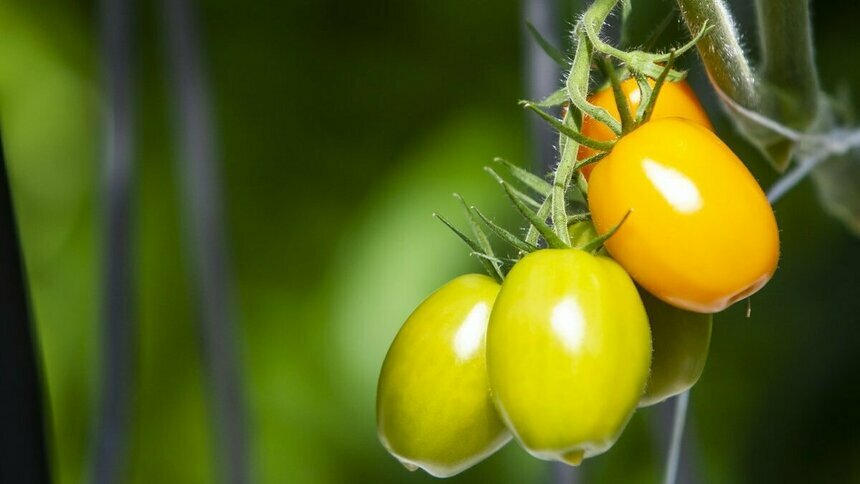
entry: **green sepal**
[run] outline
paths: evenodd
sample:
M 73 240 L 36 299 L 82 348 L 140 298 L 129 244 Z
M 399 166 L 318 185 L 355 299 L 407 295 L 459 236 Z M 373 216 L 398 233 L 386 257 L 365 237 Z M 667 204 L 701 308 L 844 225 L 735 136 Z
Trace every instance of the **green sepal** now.
M 480 246 L 441 215 L 437 213 L 433 213 L 433 216 L 442 222 L 458 236 L 472 251 L 477 253 L 481 252 Z M 484 267 L 485 271 L 499 283 L 503 280 L 500 275 L 496 270 L 495 265 L 488 260 L 483 258 L 478 258 Z
M 675 60 L 675 51 L 672 50 L 662 72 L 656 80 L 643 115 L 640 121 L 640 124 L 648 121 L 652 115 L 661 89 L 665 82 Z
M 588 182 L 584 175 L 581 171 L 576 171 L 576 184 L 586 203 L 587 203 L 588 193 Z
M 570 101 L 569 100 L 567 90 L 564 88 L 560 88 L 542 100 L 540 101 L 533 101 L 532 103 L 540 107 L 545 108 L 550 108 L 560 106 Z
M 486 234 L 481 227 L 480 223 L 468 205 L 460 194 L 454 192 L 454 197 L 461 203 L 471 228 L 476 241 L 482 252 L 491 256 L 495 255 L 490 242 Z M 493 262 L 493 267 L 498 276 L 503 280 L 504 276 L 499 265 L 494 263 Z
M 630 108 L 621 86 L 621 81 L 609 56 L 601 56 L 601 60 L 600 64 L 603 70 L 610 81 L 611 86 L 615 102 L 620 115 L 621 121 L 622 133 L 628 133 L 634 126 L 634 121 L 630 113 Z
M 470 255 L 476 256 L 476 257 L 500 264 L 500 265 L 509 264 L 515 264 L 518 260 L 510 258 L 502 258 L 494 256 L 490 256 L 486 254 L 478 252 L 470 252 L 469 256 Z
M 538 249 L 538 247 L 528 243 L 518 237 L 509 231 L 501 227 L 493 222 L 478 209 L 476 207 L 472 207 L 472 209 L 488 228 L 493 232 L 501 239 L 506 242 L 519 251 L 526 253 L 532 252 Z
M 632 74 L 638 85 L 640 93 L 640 103 L 637 109 L 636 116 L 636 120 L 643 120 L 647 106 L 651 103 L 653 91 L 646 76 L 638 73 Z M 642 124 L 640 121 L 638 124 Z
M 551 184 L 546 180 L 504 159 L 498 157 L 493 160 L 507 167 L 510 172 L 514 177 L 527 186 L 544 197 L 548 196 L 552 189 Z
M 536 42 L 546 54 L 560 66 L 564 68 L 569 68 L 571 64 L 571 60 L 559 49 L 553 45 L 545 38 L 542 35 L 533 24 L 527 21 L 526 24 L 528 31 Z
M 519 101 L 522 106 L 533 111 L 555 128 L 556 130 L 580 144 L 599 151 L 608 151 L 613 147 L 613 142 L 602 142 L 588 137 L 576 131 L 563 123 L 562 121 L 547 113 L 540 108 L 529 101 Z
M 597 237 L 582 246 L 581 249 L 588 252 L 595 252 L 600 249 L 609 238 L 613 236 L 630 215 L 631 211 L 628 210 L 619 223 L 614 226 L 604 234 Z
M 580 161 L 575 165 L 574 169 L 578 171 L 583 167 L 588 165 L 595 164 L 604 158 L 608 155 L 607 151 L 602 153 L 599 153 L 591 156 Z
M 579 213 L 568 215 L 568 227 L 574 224 L 581 222 L 590 220 L 591 216 L 590 212 L 582 212 L 584 213 Z
M 569 246 L 561 240 L 553 230 L 547 225 L 545 221 L 540 219 L 535 212 L 530 209 L 521 201 L 516 197 L 508 183 L 503 181 L 501 184 L 509 198 L 511 199 L 517 209 L 542 236 L 550 247 L 555 248 L 569 248 Z
M 516 196 L 520 198 L 523 202 L 536 208 L 540 207 L 542 204 L 530 196 L 519 190 L 514 187 L 510 187 Z M 486 166 L 485 165 L 484 170 L 492 176 L 497 182 L 502 183 L 506 183 L 505 179 L 502 177 L 494 170 L 490 167 Z

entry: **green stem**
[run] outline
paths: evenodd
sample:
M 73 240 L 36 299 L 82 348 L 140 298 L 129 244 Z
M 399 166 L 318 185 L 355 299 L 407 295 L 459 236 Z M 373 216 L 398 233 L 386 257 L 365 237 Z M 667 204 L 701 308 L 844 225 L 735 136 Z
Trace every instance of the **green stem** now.
M 568 221 L 566 207 L 566 191 L 572 177 L 574 165 L 574 162 L 561 162 L 554 175 L 552 194 L 552 222 L 557 236 L 566 244 L 570 245 L 570 239 L 567 227 Z
M 584 113 L 609 127 L 617 135 L 621 135 L 621 125 L 606 109 L 588 103 L 587 98 L 591 70 L 592 50 L 587 35 L 581 28 L 577 28 L 575 32 L 577 43 L 573 63 L 566 84 L 567 92 L 573 104 Z
M 621 124 L 606 110 L 588 102 L 588 83 L 591 77 L 592 40 L 586 31 L 594 30 L 596 37 L 618 0 L 594 0 L 581 21 L 573 32 L 576 42 L 576 46 L 570 71 L 567 77 L 567 92 L 573 105 L 589 116 L 604 124 L 617 135 L 621 135 Z
M 620 79 L 616 71 L 610 58 L 604 56 L 601 60 L 603 69 L 610 81 L 611 86 L 615 102 L 618 108 L 622 126 L 622 132 L 627 133 L 632 129 L 634 121 L 630 112 L 630 109 L 627 101 L 627 97 L 624 93 L 622 88 Z
M 682 15 L 691 33 L 700 31 L 706 24 L 712 26 L 712 31 L 698 43 L 698 51 L 713 82 L 734 101 L 747 108 L 756 108 L 759 104 L 759 95 L 755 76 L 741 45 L 734 21 L 724 0 L 677 0 Z
M 552 205 L 553 196 L 549 196 L 544 200 L 536 213 L 538 218 L 545 220 L 549 216 Z M 530 224 L 525 238 L 525 242 L 532 245 L 536 245 L 538 241 L 539 233 L 536 227 Z

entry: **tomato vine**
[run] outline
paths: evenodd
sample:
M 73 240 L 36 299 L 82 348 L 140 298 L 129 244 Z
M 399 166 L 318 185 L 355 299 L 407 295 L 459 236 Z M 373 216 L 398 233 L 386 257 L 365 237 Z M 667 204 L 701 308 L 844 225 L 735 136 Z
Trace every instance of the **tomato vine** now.
M 465 390 L 482 409 L 490 398 L 498 416 L 525 449 L 537 457 L 574 464 L 610 448 L 637 406 L 646 406 L 677 395 L 671 444 L 666 463 L 665 483 L 675 481 L 690 389 L 701 375 L 710 342 L 712 315 L 760 289 L 774 273 L 779 257 L 779 235 L 771 205 L 822 162 L 860 147 L 860 132 L 841 128 L 818 86 L 811 55 L 792 59 L 781 51 L 768 56 L 760 74 L 749 65 L 723 0 L 677 0 L 692 35 L 688 42 L 664 52 L 625 50 L 600 39 L 608 17 L 620 3 L 624 20 L 633 13 L 629 0 L 595 0 L 574 25 L 572 56 L 558 49 L 529 23 L 528 28 L 547 55 L 568 71 L 563 86 L 544 99 L 519 102 L 558 131 L 558 163 L 546 179 L 503 159 L 494 160 L 508 173 L 485 167 L 527 223 L 524 237 L 499 225 L 456 193 L 472 230 L 469 236 L 439 214 L 433 214 L 462 239 L 501 288 L 491 313 L 478 312 L 483 319 L 444 311 L 432 314 L 416 310 L 400 332 L 410 334 L 419 323 L 434 338 L 467 330 L 475 345 L 487 344 L 486 372 L 469 376 L 474 380 L 489 376 L 490 396 L 485 383 Z M 753 128 L 747 133 L 778 170 L 785 169 L 787 158 L 797 157 L 796 167 L 774 185 L 767 197 L 744 165 L 714 133 L 694 95 L 682 81 L 686 73 L 674 69 L 676 58 L 697 46 L 723 103 L 738 125 Z M 636 376 L 617 389 L 625 397 L 613 402 L 610 391 L 590 395 L 596 407 L 579 414 L 583 427 L 571 430 L 568 409 L 557 408 L 575 400 L 570 387 L 586 393 L 589 382 L 604 389 L 608 373 Z M 415 398 L 384 382 L 388 371 L 395 372 L 411 348 L 397 348 L 395 340 L 380 381 L 379 418 L 402 411 L 402 402 L 414 402 Z M 778 106 L 771 89 L 787 80 L 779 71 L 788 65 L 805 76 L 796 92 L 816 95 L 816 109 L 798 115 L 797 106 Z M 397 453 L 422 438 L 410 431 L 407 419 L 397 419 L 388 430 L 380 428 L 380 437 L 389 450 L 410 466 L 420 461 Z M 701 113 L 704 122 L 677 115 L 654 116 L 662 91 L 670 81 L 676 92 L 689 92 L 688 112 Z M 457 413 L 448 400 L 435 394 L 426 408 L 408 410 L 431 427 L 440 411 Z M 601 71 L 618 112 L 616 117 L 592 92 L 593 71 Z M 497 439 L 488 439 L 481 447 L 454 464 L 458 472 L 491 453 Z M 486 229 L 515 250 L 517 255 L 508 259 L 495 253 Z M 438 373 L 446 378 L 464 370 L 442 342 L 447 369 Z M 786 42 L 787 29 L 764 28 L 763 43 Z M 610 138 L 595 136 L 582 128 L 592 122 L 601 123 L 611 134 Z M 623 82 L 635 82 L 638 99 L 629 100 Z M 795 13 L 807 24 L 809 12 L 792 0 Z M 582 344 L 591 337 L 595 349 L 583 360 Z M 760 12 L 774 12 L 773 0 L 759 0 Z M 679 354 L 696 363 L 685 370 L 676 361 Z M 744 267 L 720 264 L 744 256 Z M 808 43 L 808 25 L 798 37 Z M 592 179 L 582 169 L 596 165 Z M 641 355 L 628 362 L 620 354 Z M 542 354 L 540 362 L 523 354 Z M 641 211 L 624 226 L 638 205 Z M 457 293 L 468 301 L 475 295 Z M 702 192 L 713 198 L 705 204 Z

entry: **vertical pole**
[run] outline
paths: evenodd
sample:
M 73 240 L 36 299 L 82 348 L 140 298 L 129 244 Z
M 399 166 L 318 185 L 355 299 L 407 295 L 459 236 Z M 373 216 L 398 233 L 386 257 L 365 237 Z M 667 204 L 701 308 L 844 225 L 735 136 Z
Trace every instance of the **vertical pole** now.
M 131 288 L 131 228 L 132 224 L 131 195 L 134 172 L 134 117 L 133 100 L 131 0 L 101 0 L 102 46 L 102 61 L 106 95 L 103 132 L 101 197 L 105 207 L 101 237 L 106 258 L 102 278 L 100 393 L 91 474 L 92 482 L 109 484 L 122 481 L 128 444 L 128 430 L 131 419 L 131 405 L 135 383 L 134 359 L 135 354 Z
M 674 404 L 674 408 L 672 414 L 671 433 L 664 472 L 664 484 L 675 484 L 678 477 L 680 460 L 681 456 L 684 430 L 689 401 L 689 390 L 673 398 Z M 691 482 L 690 476 L 685 476 L 680 482 Z
M 3 423 L 3 428 L 0 432 L 0 482 L 50 483 L 49 465 L 46 452 L 43 391 L 38 355 L 28 300 L 28 293 L 25 283 L 23 264 L 20 251 L 5 157 L 0 144 L 0 419 Z
M 185 224 L 191 268 L 196 288 L 201 321 L 200 328 L 204 345 L 205 364 L 212 396 L 212 418 L 216 432 L 216 462 L 221 466 L 219 473 L 224 483 L 244 483 L 250 479 L 247 460 L 246 415 L 237 349 L 235 321 L 236 309 L 234 301 L 227 247 L 224 231 L 223 200 L 219 168 L 220 158 L 215 140 L 209 87 L 205 76 L 199 37 L 193 7 L 189 0 L 163 0 L 163 8 L 166 16 L 168 57 L 176 127 L 179 134 L 180 176 L 184 198 Z

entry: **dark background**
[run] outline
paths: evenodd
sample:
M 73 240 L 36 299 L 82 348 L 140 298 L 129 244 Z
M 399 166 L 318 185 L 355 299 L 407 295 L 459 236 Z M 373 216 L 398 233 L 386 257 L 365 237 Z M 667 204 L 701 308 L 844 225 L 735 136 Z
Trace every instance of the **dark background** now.
M 241 1 L 196 1 L 223 165 L 228 231 L 240 314 L 238 338 L 249 410 L 250 454 L 255 482 L 430 482 L 428 475 L 408 472 L 384 452 L 375 435 L 374 394 L 381 360 L 399 325 L 423 297 L 447 280 L 480 267 L 430 213 L 438 210 L 462 222 L 451 192 L 457 191 L 492 215 L 514 221 L 512 209 L 480 168 L 497 155 L 528 165 L 527 116 L 515 103 L 525 95 L 521 4 L 513 1 Z M 737 306 L 716 317 L 709 363 L 692 396 L 685 455 L 700 482 L 860 482 L 860 241 L 821 210 L 808 180 L 776 205 L 783 243 L 780 269 L 770 284 L 753 298 L 751 319 Z M 49 400 L 50 452 L 55 479 L 64 484 L 87 479 L 97 390 L 99 281 L 105 253 L 100 241 L 99 149 L 103 94 L 98 53 L 98 4 L 81 0 L 0 1 L 0 116 Z M 138 322 L 133 426 L 126 479 L 130 482 L 211 482 L 216 474 L 200 340 L 184 256 L 165 57 L 164 25 L 160 2 L 137 2 L 134 18 L 136 102 L 139 129 L 133 232 L 135 314 Z M 665 408 L 639 411 L 613 451 L 584 463 L 580 477 L 589 482 L 657 482 L 663 469 Z M 812 2 L 817 59 L 824 88 L 860 87 L 858 4 L 849 0 Z M 543 482 L 552 470 L 510 443 L 502 452 L 451 481 Z M 719 132 L 767 187 L 777 176 L 729 126 L 692 55 L 692 82 L 712 115 Z M 640 39 L 674 4 L 666 0 L 633 0 L 635 32 Z M 735 2 L 751 51 L 755 40 L 751 7 Z M 557 23 L 567 29 L 579 6 L 566 4 Z M 674 24 L 660 45 L 682 40 L 683 29 Z

